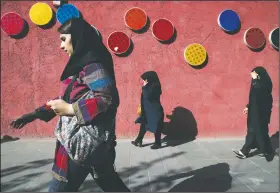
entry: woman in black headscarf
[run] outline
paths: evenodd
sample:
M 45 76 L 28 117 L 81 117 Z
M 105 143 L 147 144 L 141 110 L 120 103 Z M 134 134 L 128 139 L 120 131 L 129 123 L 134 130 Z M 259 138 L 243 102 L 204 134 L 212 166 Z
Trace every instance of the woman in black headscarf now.
M 249 153 L 251 149 L 258 148 L 263 154 L 259 155 L 267 158 L 273 155 L 273 151 L 271 143 L 269 136 L 269 132 L 268 125 L 270 121 L 273 100 L 272 95 L 272 82 L 270 77 L 264 67 L 255 67 L 251 73 L 252 79 L 249 97 L 249 103 L 244 110 L 244 114 L 248 114 L 247 119 L 247 129 L 248 127 L 245 143 L 240 151 L 233 151 L 238 157 L 243 159 L 247 158 Z
M 156 72 L 152 71 L 148 71 L 141 75 L 141 77 L 143 81 L 142 93 L 141 98 L 141 114 L 139 118 L 137 119 L 135 123 L 141 123 L 141 124 L 138 136 L 135 141 L 131 141 L 133 145 L 142 147 L 142 141 L 147 130 L 152 132 L 155 133 L 155 142 L 153 146 L 150 147 L 153 149 L 157 149 L 161 147 L 161 134 L 163 127 L 163 123 L 164 115 L 163 108 L 160 101 L 160 95 L 162 94 L 161 85 L 158 77 Z
M 77 192 L 79 188 L 89 173 L 91 174 L 99 186 L 105 191 L 114 191 L 125 192 L 129 191 L 117 174 L 114 167 L 116 139 L 115 132 L 115 120 L 117 109 L 119 105 L 119 96 L 117 91 L 112 58 L 102 41 L 96 30 L 84 20 L 80 18 L 74 18 L 64 23 L 58 30 L 60 34 L 61 44 L 61 48 L 69 54 L 70 58 L 61 76 L 62 86 L 62 92 L 60 96 L 48 102 L 44 105 L 33 112 L 22 116 L 12 122 L 12 127 L 20 129 L 28 123 L 38 119 L 48 122 L 57 115 L 59 115 L 59 121 L 55 129 L 55 134 L 57 138 L 57 143 L 53 168 L 53 178 L 50 184 L 49 192 L 73 191 Z M 100 147 L 105 147 L 94 153 L 95 158 L 93 158 L 92 148 L 98 149 Z M 88 140 L 94 141 L 95 146 L 88 146 Z M 74 133 L 69 133 L 71 129 Z M 74 140 L 73 136 L 78 136 Z M 81 135 L 78 135 L 80 131 Z

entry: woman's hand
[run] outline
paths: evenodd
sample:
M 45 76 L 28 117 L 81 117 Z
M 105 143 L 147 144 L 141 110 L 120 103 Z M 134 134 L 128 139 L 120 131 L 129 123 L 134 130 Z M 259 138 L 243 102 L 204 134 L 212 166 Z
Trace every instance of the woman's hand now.
M 47 105 L 50 106 L 51 109 L 53 109 L 53 111 L 57 114 L 61 116 L 73 116 L 75 115 L 74 110 L 72 104 L 70 104 L 61 99 L 55 99 L 57 100 L 52 100 L 47 102 Z
M 248 108 L 246 107 L 243 111 L 244 114 L 248 114 Z
M 37 118 L 36 115 L 36 113 L 34 112 L 32 113 L 25 114 L 12 121 L 10 125 L 14 128 L 16 129 L 20 129 L 24 127 L 27 124 L 33 121 Z

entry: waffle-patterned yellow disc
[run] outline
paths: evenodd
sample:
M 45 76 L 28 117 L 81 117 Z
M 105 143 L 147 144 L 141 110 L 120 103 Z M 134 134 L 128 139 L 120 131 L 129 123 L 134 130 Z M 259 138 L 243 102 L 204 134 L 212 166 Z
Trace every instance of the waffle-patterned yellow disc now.
M 44 25 L 48 24 L 51 20 L 53 16 L 53 13 L 51 8 L 48 4 L 44 3 L 35 3 L 31 8 L 29 12 L 29 15 L 32 22 L 37 25 Z
M 202 65 L 205 61 L 207 57 L 207 54 L 205 48 L 200 44 L 194 43 L 192 44 L 191 44 L 186 48 L 184 53 L 184 57 L 187 63 L 188 63 L 193 66 L 197 66 Z

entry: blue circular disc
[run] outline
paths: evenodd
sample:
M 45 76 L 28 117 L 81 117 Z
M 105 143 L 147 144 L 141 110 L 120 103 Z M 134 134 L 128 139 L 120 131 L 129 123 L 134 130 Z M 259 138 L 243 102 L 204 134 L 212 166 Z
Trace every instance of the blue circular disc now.
M 78 18 L 80 17 L 80 13 L 79 11 L 74 5 L 70 4 L 66 4 L 62 5 L 62 6 L 58 8 L 56 15 L 58 22 L 61 24 L 65 23 L 66 21 L 70 19 L 76 17 L 74 18 Z
M 228 32 L 233 32 L 239 29 L 240 25 L 240 19 L 236 12 L 235 12 L 232 10 L 225 10 L 219 15 L 218 19 L 218 23 L 220 27 L 224 30 Z

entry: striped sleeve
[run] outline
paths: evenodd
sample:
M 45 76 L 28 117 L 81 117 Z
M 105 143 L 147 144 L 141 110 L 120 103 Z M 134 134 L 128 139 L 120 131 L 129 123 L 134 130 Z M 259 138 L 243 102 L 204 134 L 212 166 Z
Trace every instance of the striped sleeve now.
M 73 103 L 73 108 L 79 124 L 86 124 L 90 122 L 94 119 L 94 117 L 103 112 L 107 110 L 112 101 L 111 89 L 113 85 L 113 81 L 109 75 L 104 68 L 102 64 L 98 63 L 94 63 L 85 67 L 84 71 L 85 71 L 84 81 L 87 86 L 89 87 L 92 92 L 97 93 L 99 93 L 94 96 L 96 97 L 86 99 L 78 100 L 77 102 Z
M 35 111 L 38 118 L 43 121 L 48 122 L 56 116 L 56 114 L 50 107 L 45 104 L 44 105 L 36 109 Z M 54 100 L 59 99 L 59 97 L 55 97 L 57 98 L 51 99 Z

